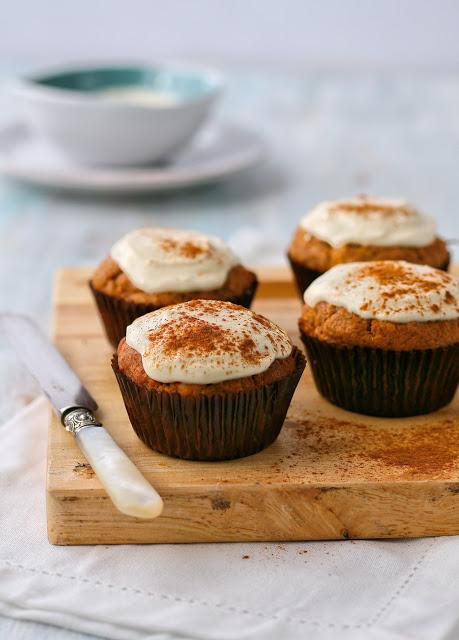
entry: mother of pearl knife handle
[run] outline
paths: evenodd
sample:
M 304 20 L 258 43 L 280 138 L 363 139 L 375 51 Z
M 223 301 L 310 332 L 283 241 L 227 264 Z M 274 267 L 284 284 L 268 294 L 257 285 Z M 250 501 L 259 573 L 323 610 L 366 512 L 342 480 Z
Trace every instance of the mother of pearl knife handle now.
M 84 408 L 73 408 L 64 412 L 62 421 L 66 429 L 74 434 L 79 447 L 118 510 L 126 515 L 146 519 L 153 519 L 161 514 L 163 507 L 163 500 L 134 464 L 115 442 L 102 425 L 98 423 L 91 411 Z

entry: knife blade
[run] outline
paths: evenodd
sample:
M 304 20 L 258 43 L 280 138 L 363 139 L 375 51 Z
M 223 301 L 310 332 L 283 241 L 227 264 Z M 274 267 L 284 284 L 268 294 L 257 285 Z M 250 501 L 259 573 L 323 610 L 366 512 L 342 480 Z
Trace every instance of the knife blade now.
M 0 318 L 0 323 L 18 355 L 40 386 L 59 415 L 61 415 L 67 407 L 83 407 L 92 411 L 98 410 L 97 404 L 59 352 L 50 343 L 44 335 L 28 317 L 17 314 L 11 314 L 1 313 Z
M 0 327 L 9 339 L 19 356 L 31 373 L 35 377 L 54 408 L 66 430 L 73 434 L 80 449 L 91 465 L 94 471 L 118 510 L 127 515 L 147 519 L 158 517 L 163 510 L 163 502 L 160 496 L 96 418 L 93 413 L 97 408 L 97 404 L 60 353 L 46 338 L 30 318 L 18 314 L 0 313 Z

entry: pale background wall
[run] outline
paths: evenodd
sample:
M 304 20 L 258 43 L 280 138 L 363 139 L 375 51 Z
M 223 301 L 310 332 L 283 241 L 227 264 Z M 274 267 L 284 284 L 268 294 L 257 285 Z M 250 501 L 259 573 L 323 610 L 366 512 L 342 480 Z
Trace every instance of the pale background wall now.
M 157 0 L 0 0 L 0 58 L 45 60 L 90 57 L 148 57 L 163 56 L 226 59 L 232 61 L 244 60 L 293 63 L 319 67 L 413 69 L 459 69 L 459 2 L 453 0 Z

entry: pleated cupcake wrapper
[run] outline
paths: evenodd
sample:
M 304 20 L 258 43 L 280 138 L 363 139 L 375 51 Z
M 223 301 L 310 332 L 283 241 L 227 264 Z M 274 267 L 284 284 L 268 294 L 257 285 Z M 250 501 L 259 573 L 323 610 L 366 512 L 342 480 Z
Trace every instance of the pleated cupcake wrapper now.
M 134 320 L 143 315 L 161 308 L 160 306 L 130 302 L 117 297 L 111 296 L 99 291 L 93 287 L 92 282 L 88 282 L 93 295 L 101 318 L 105 329 L 106 335 L 110 343 L 116 348 L 123 337 L 125 337 L 126 329 Z M 231 297 L 228 301 L 245 307 L 250 308 L 253 299 L 259 282 L 255 280 L 252 286 L 241 295 Z
M 316 385 L 321 395 L 334 404 L 347 410 L 369 415 L 387 417 L 405 417 L 432 412 L 448 404 L 454 396 L 459 380 L 459 344 L 433 349 L 405 351 L 384 350 L 361 347 L 348 347 L 334 346 L 302 334 L 302 339 L 305 345 Z
M 304 292 L 314 280 L 323 274 L 325 272 L 310 269 L 295 261 L 288 255 L 288 259 L 293 273 L 300 298 L 303 300 Z M 448 271 L 450 262 L 448 258 L 447 262 L 439 270 Z
M 194 460 L 221 460 L 238 458 L 256 453 L 268 446 L 276 439 L 281 429 L 294 392 L 305 366 L 304 356 L 298 349 L 294 348 L 296 366 L 294 372 L 279 381 L 256 389 L 234 393 L 189 396 L 161 391 L 154 391 L 138 385 L 120 371 L 116 354 L 113 359 L 112 364 L 123 398 L 130 421 L 138 437 L 151 448 L 161 453 L 180 458 Z
M 301 299 L 303 301 L 304 292 L 313 281 L 324 272 L 310 269 L 296 262 L 288 255 L 288 259 L 293 272 L 298 292 Z

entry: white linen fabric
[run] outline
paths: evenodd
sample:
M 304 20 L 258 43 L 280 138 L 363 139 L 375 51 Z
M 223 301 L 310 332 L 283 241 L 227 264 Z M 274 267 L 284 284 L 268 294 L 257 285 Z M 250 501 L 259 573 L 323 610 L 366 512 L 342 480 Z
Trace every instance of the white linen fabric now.
M 186 638 L 209 640 L 303 640 L 307 638 L 351 640 L 451 640 L 459 636 L 459 539 L 455 537 L 404 541 L 356 541 L 289 543 L 249 543 L 227 544 L 54 547 L 47 542 L 45 516 L 46 415 L 49 409 L 44 399 L 38 399 L 0 429 L 1 446 L 0 469 L 0 614 L 20 619 L 39 621 L 119 640 Z

